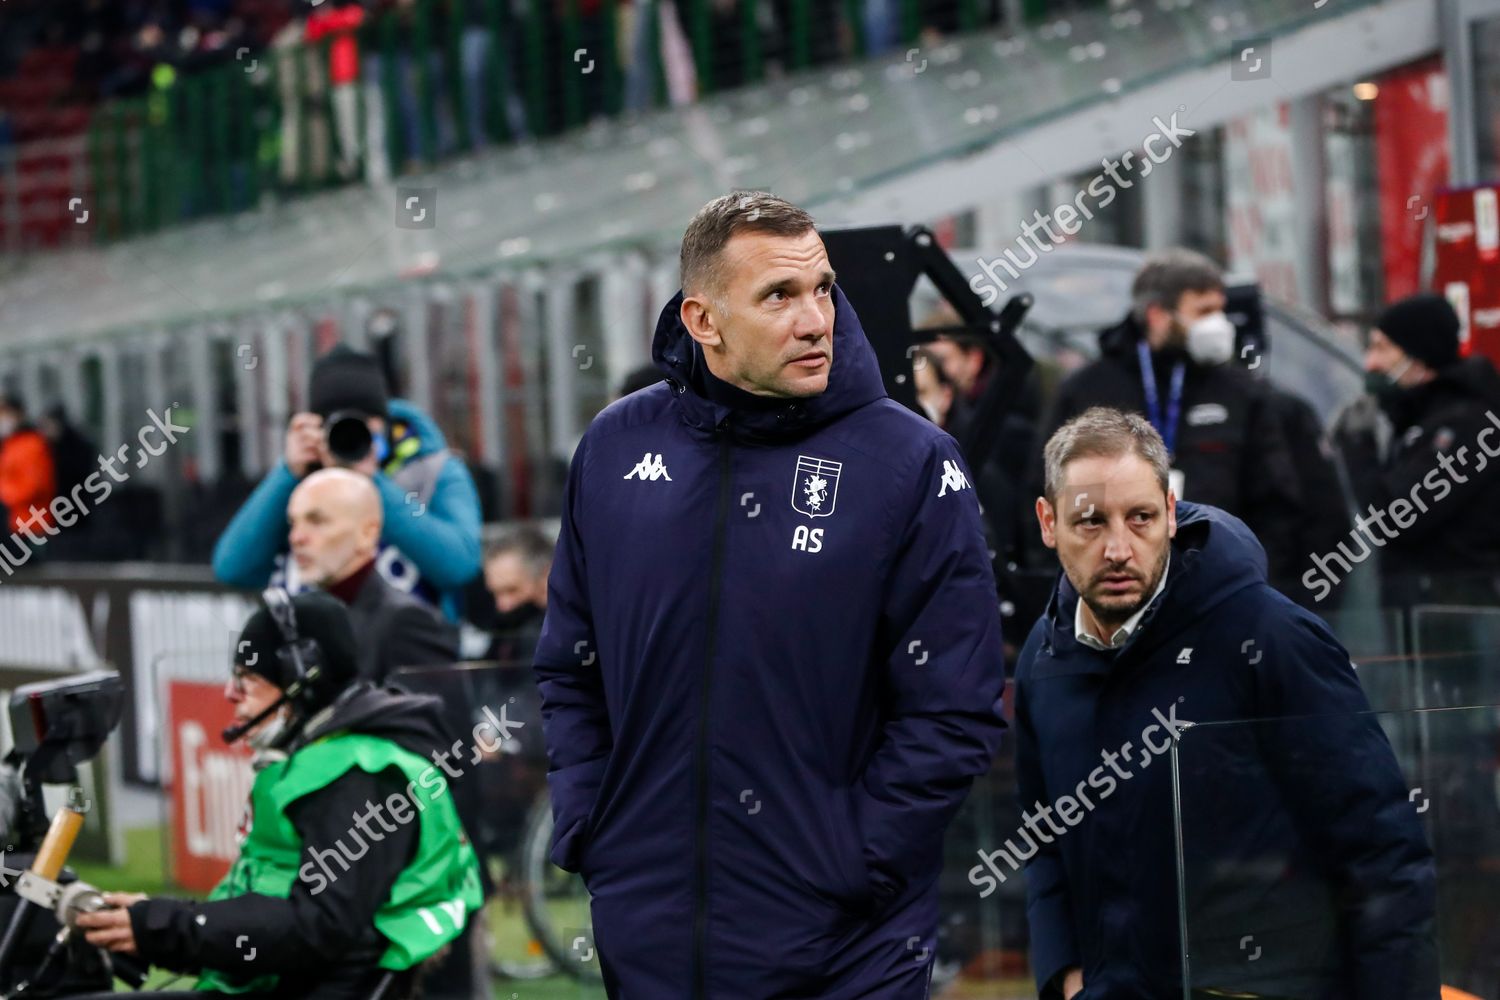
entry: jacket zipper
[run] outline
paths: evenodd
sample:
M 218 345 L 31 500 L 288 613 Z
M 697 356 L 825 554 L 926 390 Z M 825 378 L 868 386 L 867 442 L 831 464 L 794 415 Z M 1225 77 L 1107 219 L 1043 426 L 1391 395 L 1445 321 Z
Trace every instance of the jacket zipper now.
M 708 728 L 711 699 L 711 681 L 717 643 L 717 624 L 730 489 L 730 442 L 726 419 L 717 429 L 720 436 L 719 463 L 719 494 L 716 515 L 708 601 L 706 656 L 701 692 L 695 767 L 696 807 L 695 850 L 696 872 L 693 937 L 694 997 L 698 1000 L 706 1000 L 706 959 L 708 844 L 707 837 L 709 782 L 708 749 Z

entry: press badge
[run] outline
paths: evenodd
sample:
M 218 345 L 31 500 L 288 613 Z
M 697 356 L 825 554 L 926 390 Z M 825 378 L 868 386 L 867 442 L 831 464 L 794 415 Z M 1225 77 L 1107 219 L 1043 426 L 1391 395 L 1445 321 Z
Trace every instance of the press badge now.
M 1181 469 L 1169 469 L 1169 488 L 1177 500 L 1180 501 L 1184 499 L 1185 475 Z

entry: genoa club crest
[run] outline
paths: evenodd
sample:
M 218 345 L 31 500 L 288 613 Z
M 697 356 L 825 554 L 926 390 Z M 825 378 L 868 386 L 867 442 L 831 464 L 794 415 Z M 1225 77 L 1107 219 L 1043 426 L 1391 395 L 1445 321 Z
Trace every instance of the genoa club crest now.
M 842 463 L 806 456 L 798 455 L 792 498 L 792 508 L 810 517 L 828 516 L 834 511 L 839 479 Z

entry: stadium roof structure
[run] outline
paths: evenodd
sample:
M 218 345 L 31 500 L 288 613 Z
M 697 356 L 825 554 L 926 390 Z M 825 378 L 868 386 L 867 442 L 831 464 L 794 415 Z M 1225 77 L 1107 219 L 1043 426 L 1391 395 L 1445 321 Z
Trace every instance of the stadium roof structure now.
M 125 242 L 22 259 L 0 283 L 0 336 L 8 346 L 106 339 L 113 334 L 254 312 L 433 274 L 453 277 L 569 261 L 626 249 L 674 249 L 687 220 L 705 201 L 736 188 L 766 188 L 813 211 L 822 224 L 911 223 L 973 206 L 996 196 L 1082 169 L 1138 144 L 1173 114 L 1194 130 L 1413 58 L 1438 47 L 1433 0 L 1149 0 L 1141 5 L 1094 8 L 1016 35 L 976 34 L 854 66 L 813 72 L 638 118 L 605 122 L 540 144 L 487 152 L 381 187 L 353 186 L 234 217 L 198 222 Z M 1230 70 L 1252 41 L 1269 72 L 1250 78 Z M 432 211 L 415 223 L 404 207 L 413 196 Z

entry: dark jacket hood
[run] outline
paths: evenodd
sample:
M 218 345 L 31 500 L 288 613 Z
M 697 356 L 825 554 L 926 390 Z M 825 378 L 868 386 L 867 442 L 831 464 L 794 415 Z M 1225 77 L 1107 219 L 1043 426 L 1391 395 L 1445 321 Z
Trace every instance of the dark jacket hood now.
M 1143 336 L 1143 331 L 1132 314 L 1127 314 L 1120 322 L 1101 331 L 1098 336 L 1100 352 L 1102 356 L 1114 356 L 1134 358 L 1135 344 Z
M 312 717 L 296 741 L 296 749 L 334 732 L 347 732 L 383 738 L 425 758 L 430 758 L 433 751 L 447 746 L 451 741 L 445 738 L 443 703 L 437 696 L 411 693 L 397 687 L 379 687 L 364 681 L 352 684 L 329 706 Z
M 1138 647 L 1143 652 L 1157 647 L 1193 624 L 1209 609 L 1245 589 L 1267 583 L 1267 564 L 1264 549 L 1244 522 L 1219 508 L 1185 502 L 1177 503 L 1177 534 L 1172 540 L 1166 587 L 1122 650 Z M 1044 647 L 1056 657 L 1091 651 L 1079 645 L 1073 633 L 1078 595 L 1065 573 L 1061 572 L 1043 618 L 1045 624 Z
M 1475 355 L 1463 359 L 1439 371 L 1432 384 L 1443 390 L 1480 399 L 1489 405 L 1500 404 L 1500 375 L 1487 357 Z
M 1099 332 L 1099 344 L 1101 356 L 1113 358 L 1127 363 L 1132 367 L 1138 367 L 1136 345 L 1144 336 L 1145 332 L 1132 313 L 1128 313 L 1120 322 Z M 1183 347 L 1166 347 L 1152 351 L 1153 358 L 1168 358 L 1186 360 L 1191 365 L 1195 364 Z
M 682 325 L 679 310 L 685 294 L 680 290 L 661 311 L 653 339 L 652 358 L 657 367 L 665 373 L 685 423 L 706 435 L 730 417 L 733 435 L 748 440 L 781 440 L 797 438 L 854 410 L 887 396 L 876 358 L 850 303 L 835 283 L 833 290 L 835 309 L 832 359 L 827 388 L 819 395 L 761 408 L 735 407 L 709 399 L 700 390 L 699 366 L 705 366 L 701 349 Z

